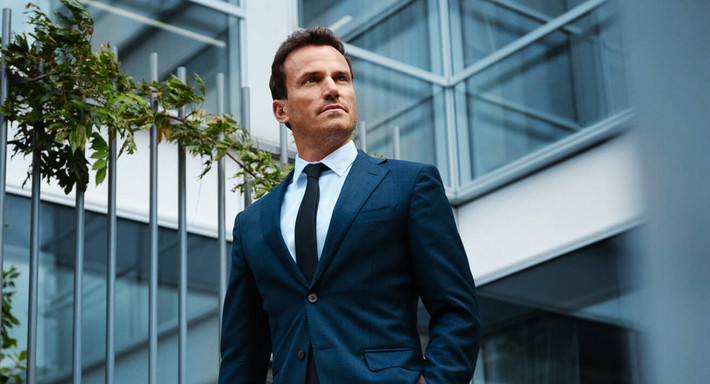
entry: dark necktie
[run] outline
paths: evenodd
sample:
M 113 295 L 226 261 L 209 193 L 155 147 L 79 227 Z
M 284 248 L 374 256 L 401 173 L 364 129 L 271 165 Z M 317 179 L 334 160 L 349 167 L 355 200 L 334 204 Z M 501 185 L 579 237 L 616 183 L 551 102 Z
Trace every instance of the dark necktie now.
M 317 253 L 316 232 L 316 215 L 319 198 L 319 192 L 318 179 L 322 171 L 330 169 L 322 163 L 308 164 L 303 171 L 307 176 L 307 184 L 304 196 L 297 215 L 295 227 L 295 246 L 297 263 L 309 283 L 312 279 L 318 263 Z

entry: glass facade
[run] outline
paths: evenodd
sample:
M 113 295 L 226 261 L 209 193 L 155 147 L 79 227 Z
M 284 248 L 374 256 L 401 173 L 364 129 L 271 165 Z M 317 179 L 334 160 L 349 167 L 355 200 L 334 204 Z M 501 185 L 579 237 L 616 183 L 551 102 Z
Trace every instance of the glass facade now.
M 483 330 L 481 348 L 473 382 L 477 384 L 572 384 L 639 384 L 638 357 L 640 338 L 637 325 L 641 305 L 639 284 L 633 277 L 634 262 L 631 249 L 633 231 L 609 238 L 530 268 L 477 287 Z M 419 312 L 421 338 L 426 342 L 428 317 L 422 306 Z
M 347 43 L 355 74 L 359 119 L 367 128 L 367 152 L 393 157 L 393 127 L 399 127 L 402 159 L 436 164 L 446 184 L 455 194 L 518 162 L 531 161 L 529 155 L 540 153 L 628 109 L 617 3 L 579 0 L 411 0 L 374 2 L 352 1 L 299 0 L 299 20 L 301 28 L 324 24 Z M 474 383 L 546 383 L 637 383 L 637 335 L 632 319 L 638 306 L 637 289 L 630 282 L 628 235 L 619 235 L 479 287 L 480 306 L 485 329 Z M 420 307 L 420 335 L 426 347 L 428 314 Z
M 331 27 L 351 48 L 358 101 L 359 120 L 366 125 L 368 151 L 388 156 L 392 155 L 392 132 L 394 125 L 400 128 L 402 155 L 404 159 L 433 163 L 438 166 L 447 185 L 454 190 L 467 187 L 484 176 L 596 124 L 629 108 L 626 96 L 616 3 L 574 0 L 539 1 L 467 0 L 415 0 L 372 2 L 356 1 L 327 2 L 322 0 L 300 0 L 300 26 L 324 25 Z
M 72 365 L 73 290 L 75 257 L 75 213 L 72 207 L 43 202 L 41 206 L 39 283 L 38 350 L 37 372 L 38 383 L 61 383 L 70 381 Z M 117 225 L 117 256 L 115 353 L 118 359 L 128 357 L 147 347 L 148 331 L 149 230 L 147 224 L 119 218 Z M 106 301 L 107 219 L 104 214 L 87 212 L 85 224 L 85 244 L 83 312 L 83 358 L 87 382 L 102 382 L 105 351 Z M 188 279 L 187 316 L 191 331 L 218 315 L 218 244 L 213 238 L 190 234 L 188 238 Z M 7 194 L 5 242 L 5 265 L 15 265 L 20 273 L 12 312 L 22 321 L 20 326 L 12 331 L 20 346 L 26 345 L 28 291 L 22 287 L 28 287 L 29 267 L 27 263 L 30 234 L 30 198 Z M 178 319 L 177 309 L 178 293 L 178 231 L 166 228 L 159 228 L 159 262 L 158 329 L 161 341 L 176 333 Z M 217 372 L 217 347 L 216 329 L 212 329 L 214 336 L 201 352 L 204 357 L 187 366 L 197 377 L 206 370 Z M 145 377 L 131 372 L 147 372 L 148 363 L 146 359 L 128 366 L 117 364 L 117 377 L 134 377 L 136 382 L 142 382 Z M 159 370 L 170 373 L 177 357 L 176 348 L 166 348 L 161 354 L 173 355 L 175 359 L 159 359 Z M 161 382 L 171 382 L 162 373 Z M 102 380 L 91 380 L 91 376 L 98 376 Z
M 634 323 L 638 320 L 639 298 L 639 287 L 633 284 L 629 234 L 610 238 L 547 262 L 479 287 L 478 291 L 484 326 L 481 353 L 475 379 L 475 383 L 523 383 L 568 384 L 572 383 L 629 384 L 638 382 L 638 363 L 636 354 L 639 346 L 639 337 Z
M 299 26 L 327 25 L 348 44 L 354 68 L 360 122 L 366 127 L 368 152 L 393 157 L 394 126 L 399 129 L 402 158 L 437 165 L 448 189 L 454 192 L 470 186 L 516 162 L 583 131 L 628 108 L 616 1 L 572 0 L 298 0 Z M 485 329 L 475 383 L 638 383 L 635 361 L 636 336 L 630 315 L 635 305 L 635 288 L 628 283 L 626 238 L 623 234 L 480 287 L 479 294 Z M 164 80 L 180 66 L 199 74 L 207 84 L 206 110 L 216 110 L 215 74 L 225 74 L 228 111 L 240 119 L 240 33 L 238 17 L 191 1 L 104 0 L 86 3 L 96 22 L 94 43 L 116 46 L 124 70 L 139 80 L 149 78 L 149 53 L 159 54 L 159 77 Z M 44 202 L 41 213 L 38 372 L 39 383 L 65 383 L 71 380 L 72 300 L 74 260 L 74 208 Z M 147 224 L 119 219 L 116 298 L 116 356 L 128 365 L 117 364 L 117 376 L 129 382 L 145 382 L 148 359 L 134 357 L 147 349 L 149 240 Z M 87 212 L 83 342 L 85 382 L 103 382 L 106 294 L 106 218 L 104 214 Z M 188 316 L 191 332 L 218 318 L 217 241 L 192 234 L 188 236 Z M 175 230 L 160 228 L 158 324 L 161 344 L 175 335 L 177 326 L 177 235 Z M 9 194 L 6 213 L 5 263 L 16 265 L 21 274 L 17 287 L 28 287 L 29 199 Z M 188 375 L 200 378 L 189 382 L 207 382 L 203 372 L 217 373 L 217 327 L 210 324 L 211 337 L 200 345 L 192 344 Z M 161 347 L 160 382 L 171 383 L 177 358 L 177 346 Z M 19 289 L 14 302 L 18 319 L 27 319 L 27 290 Z M 14 32 L 23 32 L 21 9 L 12 3 Z M 57 0 L 37 1 L 44 11 L 62 10 Z M 26 344 L 26 323 L 13 332 L 20 346 Z M 425 346 L 427 314 L 421 308 L 420 331 Z M 559 27 L 542 34 L 542 29 L 564 19 Z
M 216 78 L 218 73 L 224 74 L 226 85 L 225 113 L 239 114 L 239 91 L 240 87 L 239 58 L 239 30 L 237 17 L 186 1 L 160 1 L 135 0 L 131 1 L 102 1 L 88 2 L 86 6 L 93 16 L 95 24 L 92 42 L 97 47 L 108 44 L 117 49 L 123 71 L 138 80 L 150 81 L 150 53 L 158 53 L 158 76 L 161 81 L 177 73 L 177 67 L 185 67 L 189 77 L 196 72 L 205 82 L 208 93 L 204 108 L 211 111 L 216 111 Z M 62 11 L 63 6 L 56 0 L 52 0 L 44 10 Z
M 612 2 L 589 13 L 472 75 L 463 84 L 455 86 L 459 129 L 460 181 L 464 184 L 580 131 L 628 107 L 621 68 L 620 37 Z M 561 12 L 569 12 L 563 1 L 548 1 L 506 8 L 487 1 L 459 1 L 453 11 L 460 15 L 460 23 L 463 66 L 455 71 L 464 71 L 538 28 L 547 20 Z

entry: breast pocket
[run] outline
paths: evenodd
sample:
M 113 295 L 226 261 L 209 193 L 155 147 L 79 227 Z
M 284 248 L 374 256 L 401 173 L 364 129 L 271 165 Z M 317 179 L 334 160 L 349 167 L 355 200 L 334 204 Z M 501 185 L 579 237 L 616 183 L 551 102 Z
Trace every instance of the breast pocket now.
M 408 370 L 420 372 L 424 367 L 424 361 L 421 352 L 415 349 L 409 348 L 395 348 L 393 349 L 371 349 L 363 351 L 367 366 L 370 371 L 376 372 L 391 368 L 403 368 Z
M 373 223 L 390 221 L 395 219 L 395 212 L 394 207 L 390 206 L 383 206 L 385 207 L 365 208 L 356 215 L 354 220 L 353 225 L 371 224 Z

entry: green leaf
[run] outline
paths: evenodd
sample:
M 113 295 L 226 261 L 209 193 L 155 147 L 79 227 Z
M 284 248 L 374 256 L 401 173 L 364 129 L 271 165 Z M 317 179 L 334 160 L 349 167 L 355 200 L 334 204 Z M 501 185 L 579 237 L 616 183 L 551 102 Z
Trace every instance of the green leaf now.
M 106 159 L 99 159 L 95 161 L 92 167 L 93 170 L 97 170 L 106 169 L 107 163 Z
M 107 168 L 101 168 L 103 169 L 99 169 L 96 173 L 95 180 L 96 185 L 98 185 L 102 183 L 105 179 L 107 171 Z
M 206 87 L 204 82 L 201 78 L 197 73 L 194 73 L 194 76 L 196 80 L 199 85 L 199 88 L 202 95 L 205 95 L 206 93 Z

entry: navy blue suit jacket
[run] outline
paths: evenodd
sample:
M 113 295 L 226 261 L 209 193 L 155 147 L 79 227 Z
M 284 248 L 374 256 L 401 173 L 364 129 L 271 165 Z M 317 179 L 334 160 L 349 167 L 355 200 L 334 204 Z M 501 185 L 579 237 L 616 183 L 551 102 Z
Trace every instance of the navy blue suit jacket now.
M 270 355 L 273 351 L 274 384 L 304 384 L 310 342 L 321 384 L 356 383 L 413 384 L 422 373 L 430 384 L 467 384 L 472 376 L 479 348 L 480 324 L 474 284 L 467 259 L 437 170 L 432 166 L 409 162 L 373 158 L 360 151 L 351 169 L 336 204 L 320 260 L 312 282 L 307 281 L 289 253 L 281 235 L 280 212 L 284 194 L 292 176 L 238 215 L 235 220 L 231 272 L 224 307 L 219 384 L 264 383 Z M 417 330 L 417 305 L 420 297 L 431 317 L 429 328 L 430 340 L 423 358 Z

